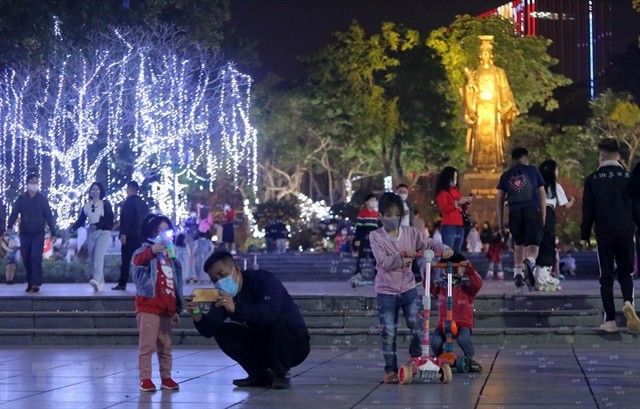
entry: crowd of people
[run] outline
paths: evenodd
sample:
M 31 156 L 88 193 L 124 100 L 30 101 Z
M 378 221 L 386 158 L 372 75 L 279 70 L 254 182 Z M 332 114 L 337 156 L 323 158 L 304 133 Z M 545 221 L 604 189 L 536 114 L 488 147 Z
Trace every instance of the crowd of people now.
M 456 264 L 453 274 L 431 276 L 430 292 L 438 301 L 438 323 L 431 339 L 431 354 L 442 355 L 445 337 L 451 336 L 445 325 L 450 308 L 458 327 L 453 336 L 469 361 L 471 371 L 481 372 L 472 341 L 474 299 L 483 284 L 480 273 L 462 253 L 464 244 L 470 253 L 484 252 L 489 260 L 485 280 L 505 280 L 502 254 L 513 250 L 515 287 L 552 291 L 560 290 L 559 280 L 551 273 L 575 275 L 576 263 L 570 252 L 560 263 L 558 252 L 556 208 L 571 208 L 575 202 L 557 181 L 558 163 L 547 159 L 537 167 L 530 164 L 526 148 L 515 148 L 511 154 L 512 164 L 500 177 L 497 187 L 496 211 L 497 229 L 485 222 L 479 232 L 468 220 L 467 211 L 473 204 L 473 197 L 460 194 L 458 170 L 445 166 L 438 178 L 434 197 L 443 218 L 431 238 L 423 220 L 408 200 L 409 186 L 402 184 L 378 197 L 368 194 L 358 215 L 351 243 L 349 228 L 341 228 L 336 239 L 336 252 L 356 251 L 355 280 L 370 279 L 375 287 L 386 384 L 398 382 L 397 332 L 400 309 L 410 331 L 409 364 L 418 365 L 422 354 L 423 305 L 419 292 L 426 262 L 421 254 L 430 249 L 442 260 Z M 115 290 L 125 290 L 130 271 L 136 287 L 135 309 L 139 331 L 138 364 L 141 391 L 154 391 L 151 358 L 157 353 L 162 389 L 179 389 L 172 377 L 171 329 L 184 309 L 191 314 L 195 328 L 203 337 L 214 338 L 221 349 L 247 372 L 247 377 L 231 381 L 238 387 L 270 386 L 282 390 L 290 387 L 290 369 L 304 361 L 310 352 L 309 333 L 300 311 L 280 281 L 265 270 L 241 270 L 234 259 L 233 210 L 225 204 L 223 221 L 215 222 L 205 207 L 199 205 L 190 219 L 178 230 L 166 216 L 151 213 L 137 194 L 138 184 L 130 182 L 121 212 L 120 233 L 123 267 Z M 620 147 L 615 139 L 604 139 L 598 144 L 599 168 L 585 179 L 582 210 L 581 239 L 586 247 L 595 226 L 604 319 L 600 328 L 607 332 L 617 332 L 613 280 L 619 281 L 623 300 L 622 311 L 630 331 L 640 332 L 640 322 L 633 305 L 634 243 L 640 222 L 640 164 L 630 173 L 620 163 Z M 46 224 L 54 237 L 55 225 L 49 203 L 40 192 L 37 175 L 27 177 L 27 192 L 18 198 L 9 217 L 9 233 L 20 216 L 19 238 L 13 233 L 7 234 L 7 282 L 13 281 L 18 248 L 25 265 L 28 292 L 38 292 L 42 283 L 42 250 Z M 67 233 L 88 225 L 88 250 L 92 276 L 90 283 L 96 292 L 104 290 L 103 256 L 115 218 L 102 183 L 94 182 L 89 189 L 89 197 Z M 266 228 L 270 244 L 279 253 L 285 252 L 286 226 L 277 219 Z M 183 295 L 183 283 L 208 282 L 216 289 L 203 299 Z M 216 252 L 210 236 L 213 229 L 224 249 Z M 456 305 L 449 305 L 447 286 L 452 289 Z

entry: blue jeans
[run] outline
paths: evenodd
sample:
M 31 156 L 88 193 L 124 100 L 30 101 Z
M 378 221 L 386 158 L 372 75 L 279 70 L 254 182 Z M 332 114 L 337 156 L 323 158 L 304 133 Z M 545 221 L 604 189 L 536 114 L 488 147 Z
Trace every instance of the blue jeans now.
M 458 345 L 462 350 L 465 356 L 472 358 L 475 356 L 475 350 L 471 338 L 471 329 L 467 327 L 459 327 L 457 336 L 455 339 Z M 433 355 L 437 357 L 443 353 L 443 347 L 446 337 L 441 329 L 437 328 L 431 336 L 430 339 L 430 344 Z
M 382 351 L 385 363 L 385 372 L 398 372 L 398 367 L 396 349 L 396 340 L 399 312 L 401 307 L 405 316 L 406 324 L 410 331 L 410 343 L 409 352 L 412 357 L 421 357 L 422 328 L 422 315 L 423 311 L 421 303 L 418 298 L 416 287 L 401 294 L 394 295 L 382 294 L 377 294 L 377 301 L 380 325 L 381 329 Z
M 445 225 L 441 227 L 442 242 L 451 248 L 456 252 L 460 252 L 464 238 L 464 227 L 462 226 Z

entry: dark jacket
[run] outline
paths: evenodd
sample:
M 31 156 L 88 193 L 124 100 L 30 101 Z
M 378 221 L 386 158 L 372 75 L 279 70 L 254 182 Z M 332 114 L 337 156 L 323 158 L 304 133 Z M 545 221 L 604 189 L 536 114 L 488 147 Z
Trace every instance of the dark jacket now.
M 636 164 L 630 175 L 628 186 L 628 193 L 631 198 L 632 202 L 632 210 L 635 223 L 637 229 L 640 225 L 640 162 Z
M 55 237 L 55 223 L 50 206 L 45 196 L 38 191 L 32 198 L 29 193 L 25 193 L 17 198 L 14 204 L 8 220 L 8 226 L 13 227 L 19 214 L 21 216 L 20 227 L 20 233 L 25 234 L 44 233 L 45 223 L 49 226 L 51 235 Z
M 280 281 L 268 271 L 260 270 L 248 270 L 241 273 L 243 278 L 242 287 L 234 299 L 236 307 L 234 314 L 229 314 L 223 307 L 217 307 L 212 302 L 209 313 L 203 315 L 202 319 L 194 324 L 199 333 L 203 336 L 208 338 L 213 337 L 216 331 L 227 318 L 242 323 L 253 329 L 267 331 L 281 321 L 293 332 L 308 335 L 308 330 L 298 307 Z
M 149 209 L 146 203 L 137 195 L 133 195 L 128 197 L 123 203 L 120 218 L 120 234 L 126 236 L 128 241 L 141 241 L 141 226 L 144 219 L 149 213 Z
M 95 224 L 97 229 L 110 231 L 113 227 L 114 223 L 114 216 L 111 205 L 108 201 L 103 199 L 104 215 L 100 217 L 99 221 Z M 87 217 L 84 210 L 84 205 L 80 211 L 78 218 L 75 223 L 71 226 L 71 230 L 76 230 L 81 227 L 85 225 Z
M 628 192 L 629 172 L 614 161 L 604 161 L 598 170 L 585 178 L 583 196 L 581 234 L 581 240 L 590 240 L 591 229 L 594 224 L 596 237 L 606 235 L 632 233 L 635 229 L 632 213 L 632 202 Z

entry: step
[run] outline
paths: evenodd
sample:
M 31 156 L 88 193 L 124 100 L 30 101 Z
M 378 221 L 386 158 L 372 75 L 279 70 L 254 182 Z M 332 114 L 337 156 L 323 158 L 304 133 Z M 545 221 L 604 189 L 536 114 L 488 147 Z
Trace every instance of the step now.
M 35 295 L 4 296 L 0 298 L 0 311 L 130 311 L 134 311 L 135 299 L 132 293 L 120 295 L 96 295 L 66 296 L 39 294 Z M 479 294 L 474 301 L 474 309 L 478 311 L 517 310 L 590 310 L 602 308 L 602 303 L 599 295 L 594 294 L 580 295 L 582 294 L 546 293 L 533 292 L 521 295 L 515 294 Z M 297 295 L 292 297 L 302 311 L 377 311 L 375 296 L 371 295 L 336 296 L 328 295 Z M 435 310 L 438 306 L 436 298 L 432 298 L 431 309 Z
M 557 328 L 480 328 L 474 331 L 473 339 L 477 348 L 483 345 L 516 345 L 525 346 L 545 344 L 567 344 L 596 347 L 604 342 L 613 342 L 633 344 L 639 344 L 638 334 L 634 334 L 622 327 L 618 333 L 609 334 L 593 327 Z M 97 328 L 93 329 L 0 329 L 0 345 L 129 345 L 133 348 L 138 344 L 138 330 L 131 328 Z M 312 345 L 359 346 L 380 345 L 379 330 L 372 328 L 352 328 L 350 329 L 310 329 Z M 195 329 L 175 328 L 173 332 L 173 345 L 202 345 L 215 346 L 215 341 L 200 336 Z M 408 331 L 404 328 L 399 328 L 397 342 L 399 351 L 408 348 Z
M 136 328 L 136 313 L 131 311 L 12 311 L 10 312 L 0 312 L 0 329 L 63 329 Z M 475 328 L 507 327 L 519 327 L 537 328 L 548 327 L 579 326 L 594 327 L 599 325 L 602 319 L 602 313 L 597 310 L 590 310 L 578 311 L 574 310 L 558 311 L 481 311 L 475 313 Z M 377 328 L 379 324 L 378 311 L 303 311 L 303 315 L 308 328 Z M 187 329 L 193 326 L 189 314 L 182 314 L 180 322 L 177 327 Z M 430 324 L 432 328 L 436 325 L 438 318 L 437 311 L 433 310 L 430 316 Z M 400 322 L 405 322 L 401 313 Z

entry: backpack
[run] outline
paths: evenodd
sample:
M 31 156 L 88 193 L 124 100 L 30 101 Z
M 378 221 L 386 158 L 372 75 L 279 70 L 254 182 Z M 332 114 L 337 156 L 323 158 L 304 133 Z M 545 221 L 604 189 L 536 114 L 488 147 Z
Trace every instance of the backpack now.
M 507 199 L 509 203 L 519 203 L 526 202 L 533 199 L 536 190 L 528 174 L 518 167 L 507 180 Z

